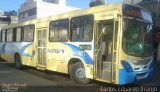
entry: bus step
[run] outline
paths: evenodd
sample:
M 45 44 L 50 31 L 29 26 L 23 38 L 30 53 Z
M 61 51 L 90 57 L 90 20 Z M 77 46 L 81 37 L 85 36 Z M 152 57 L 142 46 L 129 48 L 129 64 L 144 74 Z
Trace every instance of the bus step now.
M 111 79 L 111 71 L 109 70 L 102 70 L 102 74 L 101 78 L 105 80 L 110 81 Z
M 37 69 L 42 70 L 46 70 L 46 67 L 42 67 L 38 66 Z

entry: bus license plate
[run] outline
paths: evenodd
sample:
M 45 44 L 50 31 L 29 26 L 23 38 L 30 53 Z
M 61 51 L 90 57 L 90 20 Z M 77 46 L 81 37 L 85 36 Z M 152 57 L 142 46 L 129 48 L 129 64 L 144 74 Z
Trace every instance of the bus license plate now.
M 145 75 L 137 75 L 136 77 L 137 79 L 141 79 L 145 77 Z

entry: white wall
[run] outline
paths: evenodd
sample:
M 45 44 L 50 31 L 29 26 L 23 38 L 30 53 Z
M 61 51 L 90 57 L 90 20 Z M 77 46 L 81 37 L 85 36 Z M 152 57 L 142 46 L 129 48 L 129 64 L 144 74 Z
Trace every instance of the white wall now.
M 66 0 L 58 0 L 60 1 L 59 4 L 59 5 L 64 6 L 66 6 Z
M 66 5 L 66 0 L 59 0 L 59 4 L 56 4 L 44 2 L 41 0 L 26 0 L 26 1 L 25 3 L 20 6 L 22 7 L 18 10 L 18 14 L 24 12 L 24 11 L 28 11 L 30 9 L 37 7 L 37 14 L 32 16 L 29 16 L 25 18 L 21 19 L 19 19 L 19 22 L 21 22 L 34 19 L 39 18 L 41 18 L 57 14 L 59 14 L 75 10 L 80 9 L 78 8 L 67 6 Z
M 62 6 L 54 4 L 47 3 L 41 2 L 42 3 L 38 3 L 37 6 L 37 18 L 42 18 L 48 16 L 59 14 L 71 11 L 79 9 L 77 8 L 66 6 Z
M 37 18 L 37 15 L 32 15 L 34 16 L 28 16 L 27 18 L 19 19 L 18 18 L 18 22 L 22 22 L 35 19 Z

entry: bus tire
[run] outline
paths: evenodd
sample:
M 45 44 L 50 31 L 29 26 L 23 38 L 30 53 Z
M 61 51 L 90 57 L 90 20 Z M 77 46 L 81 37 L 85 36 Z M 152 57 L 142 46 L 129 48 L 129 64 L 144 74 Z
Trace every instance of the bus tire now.
M 70 77 L 74 82 L 82 84 L 87 84 L 91 81 L 90 80 L 86 78 L 85 70 L 84 65 L 80 62 L 76 62 L 76 63 L 69 66 L 69 69 Z
M 16 67 L 16 68 L 21 69 L 23 68 L 22 61 L 21 63 L 21 58 L 19 54 L 16 54 L 14 58 L 15 63 Z

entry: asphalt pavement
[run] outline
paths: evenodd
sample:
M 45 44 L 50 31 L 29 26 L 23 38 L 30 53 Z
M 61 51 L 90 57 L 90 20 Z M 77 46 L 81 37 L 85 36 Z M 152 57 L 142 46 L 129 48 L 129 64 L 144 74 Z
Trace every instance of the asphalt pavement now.
M 15 84 L 20 85 L 35 86 L 56 86 L 57 83 L 54 82 L 41 77 L 36 76 L 22 71 L 15 68 L 11 67 L 7 65 L 9 63 L 5 62 L 0 62 L 0 86 L 7 85 L 7 84 L 10 85 Z

